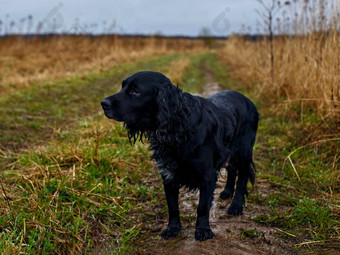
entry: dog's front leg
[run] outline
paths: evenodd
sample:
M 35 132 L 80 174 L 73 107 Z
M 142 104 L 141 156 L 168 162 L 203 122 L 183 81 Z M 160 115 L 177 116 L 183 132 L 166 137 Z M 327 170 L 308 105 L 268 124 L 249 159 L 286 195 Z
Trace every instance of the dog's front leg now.
M 214 188 L 215 190 L 215 184 L 212 180 L 208 182 L 204 182 L 206 183 L 200 188 L 200 196 L 199 203 L 197 211 L 197 218 L 195 234 L 195 239 L 201 241 L 202 241 L 209 239 L 214 237 L 213 233 L 209 225 L 209 215 L 212 202 L 213 198 Z
M 168 206 L 169 218 L 168 224 L 167 228 L 163 231 L 161 235 L 164 239 L 168 239 L 168 238 L 177 236 L 179 233 L 181 229 L 181 225 L 179 213 L 178 201 L 179 189 L 178 185 L 175 184 L 171 182 L 169 183 L 164 183 L 164 188 Z

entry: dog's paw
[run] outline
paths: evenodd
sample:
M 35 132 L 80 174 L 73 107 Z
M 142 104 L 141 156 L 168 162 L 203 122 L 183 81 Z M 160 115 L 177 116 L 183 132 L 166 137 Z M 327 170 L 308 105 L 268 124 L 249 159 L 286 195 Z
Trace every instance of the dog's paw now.
M 221 192 L 219 197 L 224 200 L 227 199 L 229 199 L 233 197 L 233 192 L 232 192 L 228 189 L 226 189 Z
M 167 240 L 168 239 L 172 237 L 175 237 L 180 233 L 181 229 L 182 228 L 172 228 L 168 227 L 161 233 L 161 237 Z
M 201 241 L 203 241 L 213 238 L 214 235 L 211 229 L 201 229 L 199 228 L 195 230 L 195 239 Z
M 232 203 L 227 212 L 227 214 L 232 215 L 242 215 L 243 213 L 243 205 L 241 204 Z

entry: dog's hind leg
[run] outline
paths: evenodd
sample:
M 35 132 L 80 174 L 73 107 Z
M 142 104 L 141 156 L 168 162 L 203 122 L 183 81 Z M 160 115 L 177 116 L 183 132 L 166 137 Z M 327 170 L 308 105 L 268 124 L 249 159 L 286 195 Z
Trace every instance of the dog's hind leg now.
M 167 228 L 162 232 L 161 236 L 165 239 L 169 239 L 170 237 L 174 237 L 178 235 L 181 229 L 181 225 L 179 213 L 178 199 L 179 195 L 179 186 L 173 183 L 174 182 L 170 182 L 168 183 L 164 183 L 164 187 L 167 203 L 168 205 L 169 219 Z
M 241 163 L 239 167 L 239 171 L 236 189 L 234 197 L 230 206 L 227 213 L 233 215 L 241 215 L 243 212 L 243 206 L 245 202 L 245 196 L 247 193 L 247 184 L 249 175 L 248 170 L 247 168 L 250 167 L 250 162 L 249 164 L 245 163 Z
M 236 189 L 233 200 L 229 208 L 227 213 L 233 215 L 241 215 L 243 212 L 243 206 L 245 202 L 245 195 L 248 195 L 247 190 L 247 184 L 249 179 L 254 184 L 255 172 L 254 165 L 252 160 L 253 152 L 253 147 L 255 139 L 255 132 L 247 132 L 242 136 L 235 141 L 235 144 L 239 147 L 236 150 L 235 159 L 234 157 L 235 166 L 237 169 L 238 174 L 238 178 L 237 182 Z
M 228 199 L 233 197 L 235 186 L 235 182 L 237 174 L 237 169 L 234 167 L 233 162 L 230 162 L 228 166 L 227 167 L 228 176 L 227 177 L 227 182 L 225 187 L 223 191 L 221 192 L 219 197 L 222 199 Z
M 254 182 L 255 175 L 254 168 L 252 158 L 252 151 L 247 151 L 249 152 L 246 156 L 242 157 L 237 161 L 238 177 L 235 194 L 227 213 L 233 215 L 241 215 L 243 212 L 243 206 L 245 202 L 245 195 L 248 195 L 247 188 L 247 184 L 249 179 L 253 184 Z

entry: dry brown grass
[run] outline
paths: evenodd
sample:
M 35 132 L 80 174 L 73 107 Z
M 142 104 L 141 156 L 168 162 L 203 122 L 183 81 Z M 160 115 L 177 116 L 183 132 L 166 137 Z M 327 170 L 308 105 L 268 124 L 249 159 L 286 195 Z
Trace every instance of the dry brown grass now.
M 296 105 L 297 102 L 303 107 L 307 107 L 316 110 L 320 113 L 324 113 L 333 118 L 338 118 L 340 111 L 339 106 L 340 94 L 340 34 L 333 31 L 328 34 L 324 33 L 316 33 L 309 36 L 277 38 L 274 42 L 274 55 L 275 59 L 274 70 L 274 81 L 271 76 L 270 69 L 269 42 L 265 40 L 256 42 L 246 41 L 236 37 L 227 41 L 223 57 L 230 65 L 237 77 L 249 86 L 253 86 L 255 81 L 260 96 L 262 96 L 271 101 L 283 98 L 287 104 Z
M 86 36 L 52 36 L 28 38 L 14 37 L 8 37 L 0 40 L 0 94 L 26 87 L 37 81 L 44 80 L 49 80 L 74 75 L 78 75 L 87 72 L 95 72 L 108 70 L 114 66 L 126 62 L 139 60 L 149 56 L 174 53 L 179 52 L 203 50 L 205 43 L 201 40 L 196 40 L 181 38 L 136 37 L 122 37 L 114 36 L 107 36 L 96 37 Z
M 172 62 L 170 66 L 169 70 L 166 74 L 167 77 L 175 84 L 179 84 L 182 80 L 184 74 L 188 67 L 190 66 L 191 62 L 189 57 L 184 57 Z
M 272 24 L 279 27 L 277 31 L 280 35 L 273 39 L 273 54 L 274 60 L 273 73 L 271 73 L 270 37 L 265 37 L 257 41 L 249 41 L 237 36 L 230 38 L 226 43 L 222 58 L 228 62 L 236 76 L 249 86 L 256 84 L 258 95 L 271 102 L 284 102 L 287 107 L 300 107 L 300 113 L 311 109 L 326 118 L 328 117 L 333 120 L 339 120 L 340 114 L 340 29 L 340 14 L 338 5 L 330 10 L 330 4 L 324 0 L 315 0 L 312 5 L 305 0 L 299 6 L 297 2 L 291 9 L 296 8 L 296 12 L 291 14 L 290 20 L 285 16 L 276 16 L 277 23 Z M 283 25 L 291 28 L 283 34 L 281 29 L 282 21 L 289 22 Z M 289 0 L 287 5 L 294 5 Z

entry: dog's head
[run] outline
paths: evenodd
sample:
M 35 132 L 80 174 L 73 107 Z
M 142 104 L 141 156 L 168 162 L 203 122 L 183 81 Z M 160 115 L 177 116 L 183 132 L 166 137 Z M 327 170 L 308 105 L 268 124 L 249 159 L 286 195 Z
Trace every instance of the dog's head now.
M 148 71 L 142 71 L 132 75 L 123 80 L 121 91 L 102 100 L 101 104 L 106 117 L 123 122 L 132 136 L 152 131 L 157 131 L 157 135 L 161 137 L 163 132 L 167 133 L 169 129 L 173 129 L 176 124 L 176 117 L 182 109 L 181 95 L 182 91 L 172 84 L 170 80 L 161 73 Z M 183 122 L 182 116 L 179 116 Z

